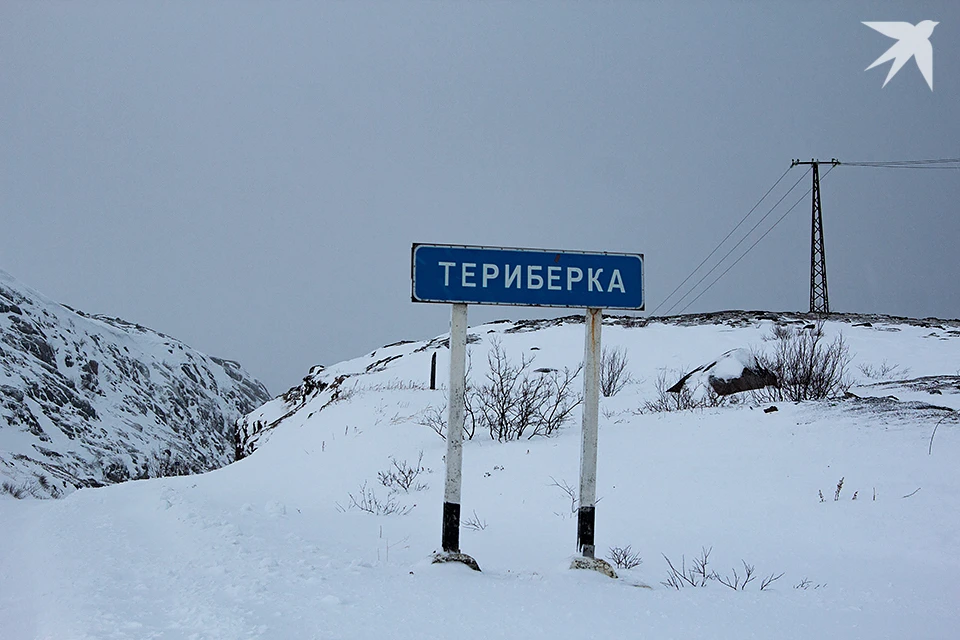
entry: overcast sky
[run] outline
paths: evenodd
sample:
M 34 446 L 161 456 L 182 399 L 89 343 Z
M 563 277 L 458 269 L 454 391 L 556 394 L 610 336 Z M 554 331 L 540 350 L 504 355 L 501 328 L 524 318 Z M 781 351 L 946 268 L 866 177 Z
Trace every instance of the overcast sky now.
M 239 360 L 275 394 L 298 382 L 313 364 L 331 364 L 399 339 L 426 339 L 449 330 L 449 306 L 410 302 L 410 244 L 428 242 L 645 253 L 648 313 L 670 293 L 787 169 L 791 159 L 892 160 L 960 157 L 960 2 L 567 2 L 31 2 L 0 2 L 0 268 L 51 297 L 85 311 L 120 316 L 179 338 L 204 352 Z M 960 172 L 839 167 L 823 182 L 823 207 L 831 310 L 960 318 L 958 263 Z M 810 203 L 807 199 L 687 312 L 738 308 L 806 311 L 809 303 Z M 889 65 L 863 71 L 894 42 L 860 22 L 934 19 L 934 91 L 929 89 L 912 60 L 882 89 Z M 474 306 L 469 322 L 543 315 L 545 310 Z M 804 174 L 796 167 L 783 179 L 776 198 Z M 806 179 L 785 205 L 810 187 Z M 755 232 L 765 231 L 785 206 Z M 764 202 L 747 226 L 769 208 Z

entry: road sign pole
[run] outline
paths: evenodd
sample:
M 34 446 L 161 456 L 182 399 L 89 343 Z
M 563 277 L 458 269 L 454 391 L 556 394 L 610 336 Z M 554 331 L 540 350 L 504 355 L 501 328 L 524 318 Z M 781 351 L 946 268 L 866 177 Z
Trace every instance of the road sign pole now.
M 599 374 L 601 355 L 602 308 L 588 308 L 585 317 L 584 390 L 582 421 L 582 438 L 577 539 L 578 549 L 586 558 L 595 558 L 595 524 L 596 478 L 598 441 L 599 393 Z
M 462 466 L 462 439 L 465 411 L 465 382 L 467 319 L 467 304 L 453 303 L 451 313 L 450 356 L 449 410 L 446 434 L 447 446 L 445 488 L 443 510 L 442 548 L 444 552 L 459 553 L 459 539 L 461 500 Z

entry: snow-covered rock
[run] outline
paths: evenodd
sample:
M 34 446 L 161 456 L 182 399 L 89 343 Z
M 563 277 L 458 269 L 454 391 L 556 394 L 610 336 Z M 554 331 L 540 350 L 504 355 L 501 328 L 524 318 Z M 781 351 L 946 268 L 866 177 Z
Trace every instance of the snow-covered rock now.
M 58 497 L 81 487 L 98 486 L 138 478 L 198 472 L 217 468 L 234 460 L 235 419 L 270 399 L 267 390 L 237 363 L 201 354 L 179 341 L 142 326 L 114 318 L 87 315 L 54 302 L 0 271 L 0 478 L 9 494 Z
M 722 396 L 777 385 L 777 377 L 759 363 L 754 353 L 744 348 L 737 348 L 726 352 L 709 364 L 700 366 L 686 374 L 672 387 L 666 390 L 671 393 L 679 393 L 684 386 L 694 389 L 706 389 L 708 385 L 716 393 Z

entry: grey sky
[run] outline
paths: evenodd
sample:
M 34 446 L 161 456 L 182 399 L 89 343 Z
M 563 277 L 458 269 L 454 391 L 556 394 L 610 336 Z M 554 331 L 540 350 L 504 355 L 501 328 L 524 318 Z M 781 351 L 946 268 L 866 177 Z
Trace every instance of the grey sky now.
M 791 159 L 892 160 L 960 156 L 960 3 L 704 2 L 542 3 L 501 2 L 397 3 L 135 2 L 40 3 L 10 1 L 0 8 L 0 268 L 67 305 L 140 322 L 215 355 L 237 358 L 276 394 L 299 380 L 313 364 L 340 361 L 396 340 L 426 338 L 448 330 L 449 307 L 410 303 L 410 243 L 431 242 L 637 252 L 645 253 L 648 309 L 652 310 L 701 260 L 787 168 Z M 837 168 L 822 184 L 831 309 L 922 316 L 960 317 L 957 256 L 960 172 Z M 807 309 L 809 275 L 809 202 L 805 201 L 688 311 L 734 308 Z M 912 60 L 881 90 L 888 66 L 863 71 L 894 42 L 859 23 L 865 20 L 925 20 L 941 21 L 933 34 L 935 91 L 930 91 Z M 543 314 L 543 310 L 472 306 L 469 322 Z M 783 188 L 803 175 L 797 167 L 784 179 Z

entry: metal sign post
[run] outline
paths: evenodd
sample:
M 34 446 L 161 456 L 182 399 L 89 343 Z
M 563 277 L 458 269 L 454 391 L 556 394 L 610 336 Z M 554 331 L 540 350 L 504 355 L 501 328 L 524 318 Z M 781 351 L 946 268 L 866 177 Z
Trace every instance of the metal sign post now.
M 643 256 L 639 254 L 597 253 L 490 247 L 414 244 L 411 259 L 413 302 L 448 303 L 452 305 L 450 344 L 450 389 L 447 437 L 446 477 L 443 510 L 442 547 L 444 554 L 435 561 L 459 561 L 479 570 L 475 561 L 459 550 L 462 471 L 462 437 L 465 414 L 465 371 L 468 304 L 483 304 L 585 308 L 584 396 L 577 541 L 579 550 L 587 560 L 595 560 L 595 516 L 602 308 L 640 310 L 644 308 L 643 281 Z
M 601 354 L 602 309 L 592 307 L 586 311 L 585 322 L 584 379 L 584 392 L 582 416 L 581 455 L 577 541 L 578 547 L 584 557 L 595 558 L 595 517 L 599 400 L 599 373 Z

